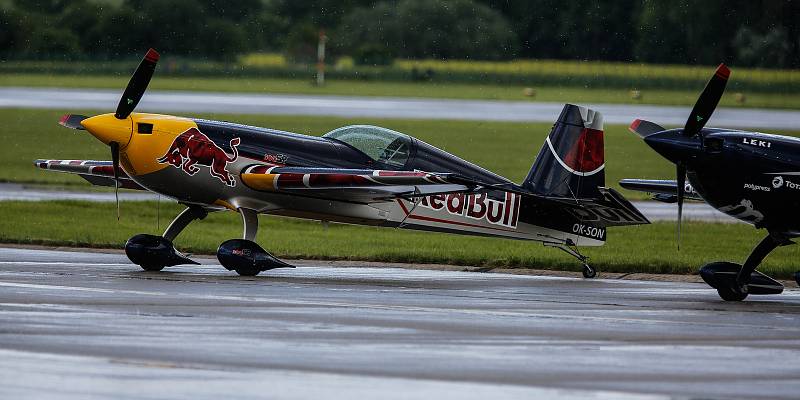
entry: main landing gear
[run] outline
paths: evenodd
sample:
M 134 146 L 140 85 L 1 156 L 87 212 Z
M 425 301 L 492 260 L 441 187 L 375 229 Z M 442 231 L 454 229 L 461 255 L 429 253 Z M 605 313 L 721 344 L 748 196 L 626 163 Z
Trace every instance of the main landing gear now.
M 176 217 L 166 230 L 162 236 L 143 234 L 135 235 L 127 241 L 125 248 L 126 254 L 131 261 L 139 265 L 146 271 L 160 271 L 165 267 L 183 264 L 199 264 L 177 251 L 172 242 L 192 221 L 204 219 L 208 215 L 208 211 L 202 207 L 193 205 L 188 207 Z M 286 267 L 294 267 L 273 256 L 254 242 L 258 227 L 257 212 L 247 209 L 239 209 L 244 225 L 243 239 L 232 239 L 221 244 L 217 252 L 217 258 L 224 267 L 229 270 L 234 270 L 242 276 L 254 276 L 263 271 L 275 268 Z
M 235 270 L 239 275 L 246 276 L 254 276 L 263 271 L 271 269 L 284 267 L 293 268 L 293 266 L 278 259 L 269 253 L 254 242 L 258 228 L 258 222 L 257 213 L 253 210 L 243 208 L 238 210 L 242 217 L 244 228 L 243 235 L 243 239 L 233 239 L 222 243 L 219 247 L 217 253 L 217 258 L 224 267 L 229 270 Z
M 198 206 L 189 206 L 175 218 L 167 228 L 162 236 L 143 234 L 135 235 L 128 240 L 125 246 L 126 255 L 133 263 L 137 264 L 147 271 L 160 271 L 165 267 L 183 264 L 199 264 L 183 255 L 176 250 L 172 242 L 192 221 L 205 218 L 209 213 L 203 208 Z
M 743 265 L 729 262 L 713 262 L 702 267 L 699 274 L 707 284 L 716 289 L 721 298 L 727 301 L 743 301 L 749 294 L 756 295 L 779 294 L 783 291 L 783 285 L 775 280 L 755 270 L 767 255 L 777 247 L 793 244 L 789 238 L 781 234 L 770 232 L 753 250 Z M 800 277 L 796 273 L 795 277 L 800 285 Z

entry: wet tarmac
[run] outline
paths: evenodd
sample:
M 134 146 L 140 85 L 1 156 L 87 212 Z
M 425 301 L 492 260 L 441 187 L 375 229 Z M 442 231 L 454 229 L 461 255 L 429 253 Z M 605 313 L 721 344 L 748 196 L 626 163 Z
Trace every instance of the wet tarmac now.
M 559 102 L 435 99 L 354 96 L 258 94 L 152 90 L 146 92 L 136 110 L 143 112 L 174 113 L 189 116 L 199 113 L 225 113 L 246 114 L 332 116 L 352 118 L 402 118 L 489 121 L 552 122 L 556 120 L 563 106 L 569 99 Z M 0 89 L 0 108 L 40 108 L 74 110 L 90 109 L 110 111 L 119 100 L 121 90 L 6 87 Z M 719 107 L 709 121 L 709 127 L 777 129 L 797 130 L 800 111 L 746 108 L 733 108 Z M 582 104 L 603 113 L 605 124 L 619 124 L 628 125 L 637 118 L 649 120 L 665 126 L 679 127 L 684 125 L 692 107 L 614 104 Z
M 34 201 L 73 200 L 100 202 L 115 202 L 115 194 L 110 191 L 97 191 L 91 192 L 75 190 L 57 190 L 40 186 L 28 186 L 20 184 L 0 183 L 0 201 L 11 200 Z M 687 202 L 684 206 L 683 217 L 684 221 L 697 221 L 727 223 L 740 222 L 704 203 Z M 632 203 L 651 221 L 677 221 L 677 205 L 653 201 L 636 201 Z M 148 192 L 121 190 L 119 196 L 121 201 L 158 201 L 158 195 Z M 160 201 L 173 201 L 172 199 L 162 196 Z
M 121 254 L 0 248 L 0 398 L 165 398 L 200 399 L 237 398 L 459 398 L 590 398 L 594 399 L 685 398 L 796 398 L 800 389 L 800 291 L 792 288 L 781 295 L 754 297 L 742 303 L 725 303 L 704 285 L 690 283 L 598 280 L 387 268 L 330 267 L 321 262 L 305 262 L 297 268 L 270 271 L 254 278 L 239 278 L 208 259 L 200 266 L 170 268 L 160 273 L 142 272 Z

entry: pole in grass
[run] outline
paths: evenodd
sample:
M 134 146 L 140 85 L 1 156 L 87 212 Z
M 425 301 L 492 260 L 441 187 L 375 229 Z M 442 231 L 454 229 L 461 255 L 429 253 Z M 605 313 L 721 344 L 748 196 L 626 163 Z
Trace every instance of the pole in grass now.
M 322 28 L 319 32 L 319 38 L 317 52 L 317 71 L 316 82 L 317 86 L 323 86 L 325 78 L 325 48 L 327 37 L 324 30 Z

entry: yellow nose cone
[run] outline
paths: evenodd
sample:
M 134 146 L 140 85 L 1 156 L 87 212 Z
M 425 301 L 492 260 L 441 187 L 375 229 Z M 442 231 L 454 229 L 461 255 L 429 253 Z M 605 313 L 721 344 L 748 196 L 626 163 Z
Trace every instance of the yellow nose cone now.
M 81 124 L 88 132 L 107 145 L 111 142 L 117 142 L 121 149 L 125 148 L 129 142 L 131 138 L 133 130 L 133 120 L 129 117 L 125 119 L 118 119 L 112 114 L 104 114 L 82 120 Z

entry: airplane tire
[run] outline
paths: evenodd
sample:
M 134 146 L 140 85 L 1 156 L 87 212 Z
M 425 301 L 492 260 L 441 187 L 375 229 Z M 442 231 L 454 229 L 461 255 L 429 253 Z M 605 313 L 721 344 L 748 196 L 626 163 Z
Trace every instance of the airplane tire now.
M 161 271 L 165 266 L 161 265 L 140 265 L 140 266 L 144 271 L 155 272 Z
M 721 287 L 717 289 L 719 295 L 723 300 L 728 301 L 741 301 L 745 299 L 749 293 L 736 290 L 732 288 L 726 287 Z
M 584 265 L 582 272 L 583 277 L 589 279 L 596 277 L 596 270 L 590 266 L 588 265 Z
M 259 275 L 258 274 L 262 271 L 256 268 L 239 268 L 234 270 L 241 276 L 249 276 L 247 277 Z

